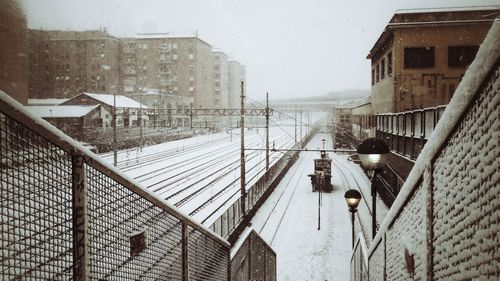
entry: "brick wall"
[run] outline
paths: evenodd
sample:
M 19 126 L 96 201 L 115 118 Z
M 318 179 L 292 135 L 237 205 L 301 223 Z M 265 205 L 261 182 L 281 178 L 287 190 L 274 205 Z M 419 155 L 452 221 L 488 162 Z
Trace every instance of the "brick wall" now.
M 381 226 L 369 250 L 369 280 L 500 280 L 500 244 L 497 235 L 500 231 L 500 216 L 498 211 L 500 206 L 500 172 L 500 152 L 498 148 L 500 104 L 499 90 L 500 86 L 500 24 L 495 23 L 478 53 L 476 60 L 468 70 L 454 96 L 421 153 L 394 203 Z M 351 263 L 351 268 L 358 265 Z

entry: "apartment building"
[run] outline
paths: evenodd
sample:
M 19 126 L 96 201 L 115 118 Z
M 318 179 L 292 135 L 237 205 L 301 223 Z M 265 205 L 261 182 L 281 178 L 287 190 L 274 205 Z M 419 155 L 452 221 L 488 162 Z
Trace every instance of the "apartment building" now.
M 186 97 L 193 97 L 194 107 L 211 107 L 215 106 L 213 75 L 213 65 L 212 46 L 198 37 L 193 35 L 181 36 L 164 33 L 156 33 L 152 34 L 140 34 L 134 38 L 122 38 L 122 46 L 123 50 L 122 61 L 123 88 L 126 95 L 131 93 L 146 92 L 150 89 L 158 90 L 160 94 L 178 95 Z
M 373 113 L 398 112 L 447 104 L 453 95 L 468 66 L 474 59 L 478 48 L 496 17 L 500 15 L 500 5 L 490 7 L 475 7 L 411 10 L 401 10 L 397 11 L 366 57 L 371 60 L 371 74 L 372 82 L 371 97 Z
M 214 66 L 214 88 L 215 106 L 219 108 L 229 108 L 230 103 L 229 73 L 229 56 L 220 50 L 213 50 Z
M 229 80 L 228 78 L 229 96 L 229 104 L 228 102 L 230 108 L 240 108 L 241 84 L 242 80 L 245 84 L 245 93 L 246 91 L 246 75 L 245 66 L 239 63 L 238 61 L 232 59 L 228 61 L 228 74 Z
M 108 34 L 106 30 L 70 31 L 52 30 L 48 31 L 40 30 L 29 30 L 28 35 L 30 61 L 29 94 L 30 98 L 68 98 L 86 91 L 90 92 L 111 94 L 120 92 L 119 71 L 119 40 Z
M 21 7 L 17 1 L 11 0 L 0 0 L 0 78 L 0 89 L 21 103 L 26 104 L 28 99 L 28 55 L 27 32 L 27 23 Z

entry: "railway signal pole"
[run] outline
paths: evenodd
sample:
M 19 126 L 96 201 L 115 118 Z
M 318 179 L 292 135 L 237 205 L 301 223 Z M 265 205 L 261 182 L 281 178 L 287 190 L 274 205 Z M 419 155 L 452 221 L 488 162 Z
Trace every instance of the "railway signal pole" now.
M 240 116 L 241 140 L 240 163 L 241 170 L 240 178 L 240 182 L 241 204 L 241 211 L 243 215 L 244 216 L 246 212 L 246 195 L 245 180 L 246 182 L 245 175 L 246 171 L 245 170 L 245 161 L 244 134 L 244 101 L 245 97 L 244 92 L 244 81 L 241 81 L 241 111 Z
M 265 126 L 266 132 L 266 171 L 269 170 L 269 106 L 268 93 L 266 93 L 266 109 L 265 114 L 266 122 Z

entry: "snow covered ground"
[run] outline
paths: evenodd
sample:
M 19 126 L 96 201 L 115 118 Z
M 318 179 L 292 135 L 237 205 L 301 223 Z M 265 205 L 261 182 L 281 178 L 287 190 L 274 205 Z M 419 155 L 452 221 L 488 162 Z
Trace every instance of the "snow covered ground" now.
M 278 280 L 348 280 L 350 267 L 352 234 L 350 215 L 344 197 L 345 191 L 349 188 L 354 188 L 357 181 L 365 197 L 370 200 L 369 181 L 356 164 L 346 161 L 347 156 L 329 154 L 334 160 L 332 182 L 334 189 L 332 193 L 322 193 L 322 204 L 320 208 L 320 227 L 318 231 L 318 193 L 313 193 L 308 174 L 313 172 L 313 159 L 319 157 L 319 152 L 301 152 L 298 160 L 253 218 L 251 227 L 261 235 L 277 254 L 277 264 Z M 359 228 L 359 219 L 361 217 L 363 228 L 367 228 L 366 234 L 371 235 L 371 219 L 366 203 L 362 200 L 356 223 L 357 232 Z M 331 148 L 332 142 L 330 134 L 317 134 L 306 147 L 313 149 L 322 146 L 321 140 L 326 138 L 326 149 Z M 383 205 L 378 204 L 379 217 L 385 215 L 386 209 Z M 341 168 L 343 173 L 338 172 Z
M 174 141 L 137 149 L 120 151 L 118 155 L 118 162 L 117 167 L 131 177 L 139 181 L 146 188 L 152 191 L 198 221 L 208 226 L 217 219 L 214 210 L 225 211 L 224 206 L 228 207 L 239 198 L 240 158 L 240 132 L 238 128 L 220 133 L 198 136 L 188 139 Z M 289 119 L 270 123 L 270 145 L 279 148 L 291 148 L 294 144 L 294 121 Z M 255 183 L 265 171 L 265 151 L 246 151 L 246 185 L 247 189 Z M 264 129 L 254 129 L 245 130 L 245 148 L 265 148 L 265 134 Z M 283 153 L 277 152 L 270 152 L 270 165 L 283 157 Z M 305 137 L 308 130 L 307 126 L 302 126 L 302 134 L 299 129 L 296 138 Z M 324 112 L 312 115 L 311 121 L 318 121 L 325 116 Z M 111 152 L 100 156 L 111 164 L 113 158 Z

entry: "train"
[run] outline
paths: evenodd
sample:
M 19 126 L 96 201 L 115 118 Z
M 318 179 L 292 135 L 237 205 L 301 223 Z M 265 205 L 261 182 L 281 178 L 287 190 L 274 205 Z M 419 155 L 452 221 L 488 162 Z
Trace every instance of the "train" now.
M 333 186 L 331 183 L 331 161 L 332 161 L 324 150 L 320 150 L 320 159 L 314 159 L 314 173 L 308 175 L 310 178 L 312 186 L 312 191 L 314 192 L 318 191 L 323 192 L 329 192 L 333 191 Z

